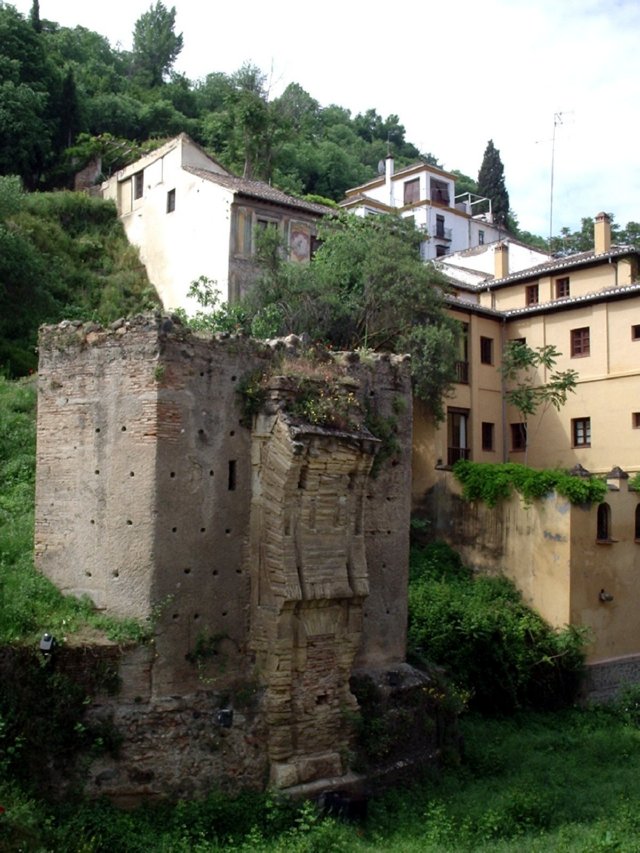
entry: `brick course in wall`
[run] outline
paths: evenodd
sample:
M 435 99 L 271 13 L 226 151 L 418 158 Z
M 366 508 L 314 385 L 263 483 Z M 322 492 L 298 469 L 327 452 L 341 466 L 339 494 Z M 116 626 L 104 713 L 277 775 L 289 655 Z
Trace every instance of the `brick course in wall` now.
M 170 318 L 157 315 L 118 322 L 108 329 L 68 322 L 41 330 L 40 348 L 36 536 L 36 565 L 66 593 L 89 596 L 104 612 L 153 622 L 152 644 L 124 654 L 121 666 L 122 690 L 117 698 L 99 697 L 91 713 L 109 717 L 123 733 L 120 759 L 102 759 L 89 770 L 90 790 L 124 800 L 168 795 L 183 796 L 217 785 L 286 787 L 344 773 L 352 731 L 343 711 L 358 708 L 348 686 L 353 668 L 386 669 L 404 660 L 410 500 L 411 400 L 408 361 L 396 356 L 373 357 L 365 363 L 354 354 L 334 356 L 370 414 L 393 423 L 396 443 L 374 479 L 369 472 L 379 442 L 365 429 L 344 432 L 304 426 L 272 403 L 247 426 L 238 390 L 247 375 L 269 372 L 282 354 L 284 343 L 268 345 L 242 337 L 199 338 Z M 220 711 L 233 711 L 232 726 L 221 724 Z

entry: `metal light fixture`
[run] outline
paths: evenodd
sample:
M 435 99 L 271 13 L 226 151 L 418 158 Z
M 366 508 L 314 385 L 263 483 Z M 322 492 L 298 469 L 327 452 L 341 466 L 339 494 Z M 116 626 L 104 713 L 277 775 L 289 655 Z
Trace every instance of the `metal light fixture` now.
M 219 709 L 215 715 L 215 720 L 216 724 L 223 728 L 228 728 L 232 727 L 233 721 L 233 709 Z
M 46 662 L 51 658 L 56 647 L 56 640 L 49 632 L 45 632 L 42 637 L 39 644 L 39 650 Z

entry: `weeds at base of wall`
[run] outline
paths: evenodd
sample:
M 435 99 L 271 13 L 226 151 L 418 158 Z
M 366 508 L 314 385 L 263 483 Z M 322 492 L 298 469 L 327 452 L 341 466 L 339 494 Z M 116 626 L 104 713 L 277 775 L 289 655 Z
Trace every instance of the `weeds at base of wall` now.
M 434 763 L 434 756 L 447 754 L 459 761 L 459 748 L 457 728 L 457 718 L 462 706 L 454 692 L 438 678 L 431 678 L 430 682 L 404 688 L 382 689 L 369 675 L 351 677 L 350 685 L 360 707 L 360 713 L 347 714 L 347 720 L 355 729 L 353 769 L 360 772 L 366 772 L 391 765 L 408 758 L 413 769 L 422 762 L 425 767 Z
M 71 661 L 68 652 L 59 649 L 50 659 L 44 659 L 35 650 L 17 647 L 5 647 L 0 652 L 0 679 L 5 689 L 0 692 L 0 770 L 37 789 L 45 796 L 57 795 L 60 777 L 70 779 L 73 786 L 74 771 L 78 771 L 77 759 L 82 755 L 92 759 L 105 752 L 116 755 L 120 744 L 120 735 L 109 721 L 89 724 L 84 719 L 93 693 L 101 691 L 112 692 L 118 688 L 117 666 L 113 661 L 96 660 L 89 666 L 86 657 Z

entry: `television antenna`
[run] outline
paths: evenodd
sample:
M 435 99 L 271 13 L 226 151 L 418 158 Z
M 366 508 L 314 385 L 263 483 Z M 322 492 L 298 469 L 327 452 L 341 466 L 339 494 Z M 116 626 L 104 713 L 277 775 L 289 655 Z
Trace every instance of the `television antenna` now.
M 551 249 L 553 230 L 553 209 L 554 187 L 555 146 L 556 132 L 557 127 L 563 125 L 563 112 L 554 112 L 553 127 L 551 154 L 550 191 L 550 203 L 549 226 L 549 238 L 548 245 L 549 253 L 551 253 Z

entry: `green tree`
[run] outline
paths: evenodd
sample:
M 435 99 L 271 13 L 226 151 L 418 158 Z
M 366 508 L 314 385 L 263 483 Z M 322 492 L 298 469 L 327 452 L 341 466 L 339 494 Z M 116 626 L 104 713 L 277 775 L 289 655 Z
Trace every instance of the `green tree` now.
M 42 37 L 13 7 L 0 3 L 0 174 L 19 174 L 27 187 L 35 187 L 51 157 L 59 119 L 56 96 L 61 84 L 61 77 L 58 70 L 46 56 Z
M 530 442 L 529 429 L 529 418 L 539 413 L 538 427 L 547 409 L 552 405 L 558 412 L 566 402 L 568 394 L 575 392 L 578 376 L 576 370 L 555 371 L 555 365 L 560 354 L 553 345 L 545 345 L 534 349 L 520 341 L 510 341 L 504 348 L 500 370 L 505 384 L 504 393 L 505 401 L 517 409 L 520 415 L 525 437 L 525 465 Z M 546 382 L 540 382 L 540 372 L 546 372 L 548 377 Z
M 505 185 L 504 170 L 499 150 L 495 148 L 493 141 L 489 140 L 486 147 L 478 177 L 477 185 L 479 194 L 492 200 L 492 210 L 495 223 L 503 226 L 507 225 L 509 214 L 509 196 Z
M 39 0 L 33 0 L 32 5 L 30 12 L 30 18 L 31 24 L 34 30 L 39 33 L 42 31 L 42 25 L 40 17 Z
M 174 33 L 176 12 L 175 7 L 168 8 L 158 0 L 135 22 L 133 37 L 133 61 L 135 74 L 144 85 L 151 87 L 160 86 L 168 75 L 183 46 L 183 35 Z
M 363 218 L 345 215 L 320 223 L 319 233 L 322 243 L 311 262 L 305 265 L 286 262 L 277 243 L 277 234 L 266 233 L 261 255 L 263 274 L 248 298 L 248 316 L 257 324 L 268 314 L 271 334 L 305 333 L 343 350 L 360 348 L 410 353 L 416 393 L 427 403 L 436 418 L 443 417 L 442 398 L 454 379 L 458 325 L 444 313 L 442 295 L 446 288 L 444 280 L 435 269 L 422 263 L 418 249 L 422 237 L 411 221 L 393 216 Z

